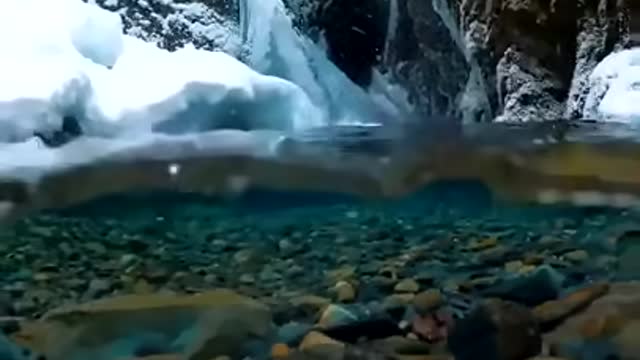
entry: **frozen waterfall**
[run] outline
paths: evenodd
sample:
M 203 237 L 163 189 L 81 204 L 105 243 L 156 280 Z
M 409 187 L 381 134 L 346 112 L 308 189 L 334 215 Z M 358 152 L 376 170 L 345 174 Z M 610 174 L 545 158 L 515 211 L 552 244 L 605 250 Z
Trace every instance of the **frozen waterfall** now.
M 329 60 L 324 48 L 297 32 L 282 0 L 240 0 L 240 23 L 244 40 L 250 49 L 249 65 L 258 72 L 289 80 L 302 88 L 311 100 L 328 124 L 337 125 L 377 125 L 401 120 L 408 116 L 408 106 L 399 99 L 405 94 L 400 94 L 377 73 L 371 89 L 365 90 L 355 84 L 336 66 Z

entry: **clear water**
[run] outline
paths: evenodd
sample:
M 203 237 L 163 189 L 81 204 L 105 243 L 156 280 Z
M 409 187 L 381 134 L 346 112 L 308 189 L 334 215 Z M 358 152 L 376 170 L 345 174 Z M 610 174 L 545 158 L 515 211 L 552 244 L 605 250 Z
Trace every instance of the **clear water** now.
M 534 255 L 561 274 L 563 290 L 598 280 L 638 278 L 634 240 L 639 218 L 634 202 L 615 202 L 625 193 L 631 200 L 638 184 L 618 181 L 627 175 L 608 166 L 625 160 L 635 164 L 634 144 L 614 136 L 588 137 L 590 124 L 583 124 L 583 129 L 569 132 L 583 137 L 582 143 L 570 142 L 568 150 L 557 145 L 531 145 L 530 140 L 547 131 L 536 126 L 511 129 L 495 126 L 486 136 L 484 130 L 446 140 L 431 143 L 412 141 L 413 137 L 385 138 L 368 129 L 335 134 L 310 133 L 305 141 L 293 142 L 299 162 L 291 166 L 265 166 L 251 171 L 264 171 L 264 182 L 275 186 L 252 185 L 211 192 L 208 171 L 228 170 L 228 175 L 234 173 L 234 165 L 220 164 L 217 158 L 198 163 L 199 171 L 184 171 L 190 179 L 163 182 L 160 178 L 131 176 L 130 189 L 123 185 L 127 174 L 154 171 L 151 165 L 134 161 L 117 170 L 110 166 L 83 169 L 49 179 L 30 194 L 16 185 L 3 187 L 3 197 L 24 205 L 4 220 L 0 251 L 6 260 L 1 267 L 0 287 L 10 289 L 19 283 L 35 289 L 57 287 L 53 294 L 40 302 L 25 304 L 24 315 L 37 314 L 64 303 L 83 301 L 98 295 L 89 292 L 86 284 L 76 288 L 54 275 L 55 280 L 39 281 L 35 275 L 55 266 L 66 277 L 78 279 L 109 279 L 109 295 L 133 292 L 128 276 L 149 281 L 155 291 L 191 292 L 218 287 L 229 287 L 254 296 L 285 298 L 294 294 L 330 294 L 326 274 L 339 268 L 352 267 L 364 283 L 374 278 L 385 264 L 405 258 L 401 276 L 419 278 L 428 274 L 430 287 L 447 288 L 452 281 L 460 284 L 484 276 L 509 276 L 508 264 Z M 343 159 L 351 157 L 357 174 L 371 174 L 368 160 L 388 157 L 390 166 L 377 169 L 377 184 L 409 178 L 415 173 L 427 173 L 441 181 L 396 182 L 408 186 L 397 193 L 380 191 L 385 187 L 362 188 L 360 178 L 339 172 L 313 172 L 325 164 L 309 162 L 321 153 L 326 163 L 328 151 Z M 495 237 L 501 250 L 496 254 L 479 255 L 467 249 L 476 241 Z M 362 302 L 384 297 L 384 290 L 374 288 L 360 294 Z M 409 167 L 393 167 L 395 153 L 416 161 Z M 552 183 L 558 187 L 555 203 L 539 195 Z M 524 141 L 518 145 L 493 138 L 504 131 Z M 427 249 L 434 252 L 428 261 L 406 260 Z M 520 168 L 504 166 L 505 159 L 525 159 Z M 579 250 L 587 251 L 587 259 L 572 259 L 566 255 Z M 473 158 L 492 151 L 503 156 Z M 487 161 L 478 170 L 468 162 Z M 106 187 L 120 177 L 123 182 L 115 187 Z M 444 157 L 446 166 L 439 166 L 436 157 Z M 481 297 L 483 287 L 469 291 Z M 414 148 L 396 147 L 397 140 Z M 578 201 L 584 193 L 592 203 Z M 403 176 L 393 176 L 392 171 L 405 172 Z M 167 275 L 155 278 L 157 270 Z M 603 138 L 614 139 L 613 146 Z

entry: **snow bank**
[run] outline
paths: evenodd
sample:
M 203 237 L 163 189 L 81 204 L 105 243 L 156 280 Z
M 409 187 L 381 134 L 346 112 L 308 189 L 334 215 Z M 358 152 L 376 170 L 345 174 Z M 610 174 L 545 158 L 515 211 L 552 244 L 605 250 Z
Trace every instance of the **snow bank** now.
M 640 48 L 634 48 L 611 54 L 607 57 L 595 68 L 590 77 L 590 91 L 587 97 L 583 113 L 587 117 L 608 121 L 625 122 L 640 122 Z
M 225 53 L 203 51 L 188 47 L 171 53 L 123 33 L 119 15 L 76 0 L 5 0 L 0 3 L 0 45 L 5 55 L 0 58 L 0 141 L 20 142 L 28 140 L 35 132 L 46 133 L 60 129 L 64 117 L 75 117 L 85 134 L 111 137 L 131 132 L 138 134 L 151 131 L 181 134 L 223 128 L 296 130 L 322 124 L 323 119 L 316 116 L 316 110 L 302 89 L 290 82 L 275 77 L 261 75 Z
M 31 209 L 56 206 L 134 187 L 181 187 L 183 182 L 224 187 L 228 179 L 274 187 L 334 190 L 376 193 L 378 184 L 369 174 L 375 166 L 349 163 L 343 157 L 318 154 L 306 148 L 288 156 L 284 152 L 291 151 L 287 135 L 325 126 L 332 113 L 350 121 L 369 117 L 387 118 L 393 104 L 388 102 L 386 111 L 378 111 L 376 103 L 360 90 L 346 84 L 344 75 L 324 62 L 309 71 L 307 61 L 326 59 L 318 54 L 309 57 L 303 50 L 320 52 L 319 48 L 297 48 L 299 39 L 282 13 L 269 19 L 277 24 L 261 24 L 257 15 L 253 17 L 254 26 L 267 26 L 270 39 L 278 36 L 279 40 L 275 49 L 258 47 L 263 60 L 270 59 L 269 75 L 264 75 L 222 52 L 199 50 L 189 46 L 170 52 L 137 38 L 123 34 L 121 18 L 116 14 L 78 0 L 0 0 L 0 126 L 0 213 L 15 213 L 15 209 Z M 70 142 L 47 146 L 70 121 L 80 128 L 81 135 Z M 298 57 L 289 58 L 286 49 L 297 50 Z M 261 0 L 253 0 L 256 7 Z

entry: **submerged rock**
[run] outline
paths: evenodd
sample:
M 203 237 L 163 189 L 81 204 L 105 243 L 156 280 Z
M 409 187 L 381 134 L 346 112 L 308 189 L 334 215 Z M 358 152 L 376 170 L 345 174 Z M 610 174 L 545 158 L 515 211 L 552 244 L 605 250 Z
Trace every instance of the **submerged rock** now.
M 611 284 L 607 294 L 587 303 L 576 313 L 563 322 L 553 330 L 544 335 L 545 343 L 549 344 L 552 353 L 572 359 L 586 360 L 597 359 L 637 359 L 640 352 L 640 291 L 640 284 L 636 282 Z M 588 289 L 580 293 L 568 297 L 572 299 L 587 299 Z
M 255 300 L 240 295 L 228 290 L 216 290 L 191 296 L 152 295 L 132 295 L 102 300 L 55 310 L 47 314 L 40 320 L 15 336 L 24 340 L 53 360 L 108 359 L 131 356 L 146 352 L 150 354 L 180 352 L 189 360 L 206 360 L 218 355 L 241 354 L 248 340 L 267 336 L 271 326 L 271 316 L 269 308 Z
M 542 339 L 536 319 L 531 311 L 524 306 L 499 300 L 487 300 L 470 313 L 467 317 L 457 321 L 448 338 L 449 347 L 456 360 L 471 360 L 476 359 L 480 356 L 487 360 L 521 360 L 538 355 L 542 349 Z
M 484 296 L 491 297 L 497 297 L 502 299 L 517 302 L 529 306 L 535 306 L 547 301 L 556 299 L 560 294 L 563 279 L 561 274 L 549 266 L 543 266 L 532 272 L 523 274 L 510 279 L 505 279 L 481 292 Z

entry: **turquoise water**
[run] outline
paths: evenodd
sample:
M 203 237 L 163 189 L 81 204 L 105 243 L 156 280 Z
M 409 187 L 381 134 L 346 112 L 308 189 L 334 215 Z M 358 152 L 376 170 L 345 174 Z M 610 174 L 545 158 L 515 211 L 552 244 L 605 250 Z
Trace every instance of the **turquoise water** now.
M 1 251 L 6 260 L 2 267 L 4 286 L 9 288 L 17 281 L 32 281 L 33 286 L 51 286 L 55 281 L 43 284 L 29 279 L 47 266 L 59 266 L 72 277 L 108 278 L 110 287 L 97 294 L 89 293 L 89 285 L 68 286 L 62 280 L 54 295 L 27 310 L 38 312 L 65 301 L 76 301 L 110 293 L 128 293 L 131 285 L 119 278 L 118 273 L 130 271 L 133 277 L 146 279 L 154 288 L 191 292 L 213 287 L 229 287 L 258 296 L 285 297 L 293 293 L 327 293 L 326 273 L 346 266 L 352 267 L 365 279 L 372 279 L 386 262 L 433 248 L 433 259 L 409 262 L 402 271 L 404 276 L 425 277 L 425 285 L 444 288 L 453 280 L 460 282 L 488 276 L 508 276 L 504 264 L 536 254 L 562 275 L 562 288 L 577 286 L 596 280 L 632 277 L 634 269 L 621 261 L 621 249 L 615 241 L 633 230 L 639 216 L 633 211 L 600 207 L 581 208 L 566 206 L 525 205 L 497 198 L 482 184 L 474 182 L 441 182 L 398 200 L 367 200 L 324 193 L 293 193 L 258 190 L 231 198 L 171 193 L 141 193 L 110 196 L 67 209 L 42 211 L 19 220 L 3 230 Z M 504 249 L 495 254 L 482 255 L 466 250 L 467 244 L 494 236 Z M 384 290 L 374 287 L 361 294 L 363 301 L 383 296 Z M 587 250 L 589 260 L 567 260 L 565 255 L 577 250 Z M 135 258 L 131 269 L 118 263 L 129 257 Z M 481 294 L 484 285 L 469 292 Z M 175 279 L 178 272 L 190 279 Z M 24 269 L 16 274 L 16 266 Z

